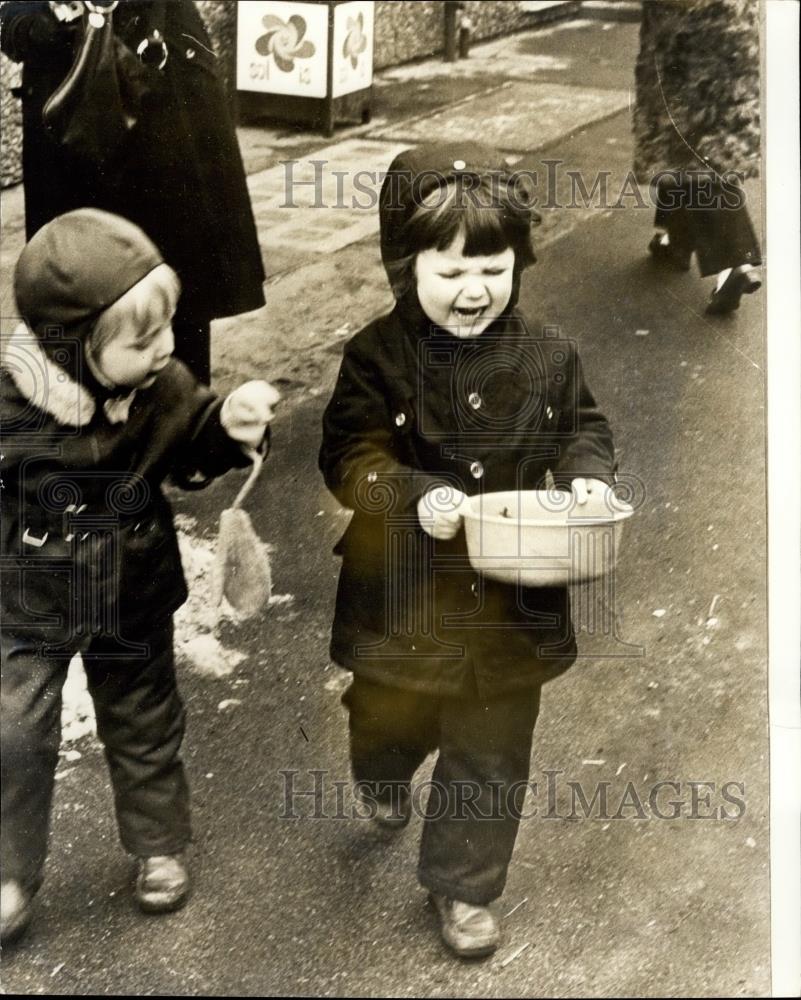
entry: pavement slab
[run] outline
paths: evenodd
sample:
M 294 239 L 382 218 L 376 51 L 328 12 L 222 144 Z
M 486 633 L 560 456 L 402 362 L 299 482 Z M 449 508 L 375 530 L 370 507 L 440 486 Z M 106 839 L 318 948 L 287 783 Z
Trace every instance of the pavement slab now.
M 373 137 L 410 143 L 422 142 L 437 136 L 437 140 L 457 142 L 474 133 L 476 123 L 480 123 L 482 140 L 503 150 L 522 151 L 540 148 L 629 106 L 629 91 L 600 89 L 548 83 L 508 82 L 496 90 L 466 100 L 446 109 L 369 133 Z
M 406 148 L 405 144 L 378 142 L 365 138 L 349 139 L 315 150 L 309 157 L 301 159 L 286 158 L 282 164 L 249 177 L 248 186 L 266 252 L 271 256 L 286 249 L 293 255 L 314 259 L 319 255 L 329 255 L 378 231 L 377 203 L 382 176 L 397 153 Z

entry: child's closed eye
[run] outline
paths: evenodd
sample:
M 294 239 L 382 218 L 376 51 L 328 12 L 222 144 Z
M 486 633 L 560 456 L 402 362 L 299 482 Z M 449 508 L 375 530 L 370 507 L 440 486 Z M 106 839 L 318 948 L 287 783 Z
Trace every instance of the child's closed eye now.
M 503 275 L 509 268 L 497 267 L 495 268 L 485 268 L 482 272 L 484 276 L 493 277 Z M 460 270 L 453 271 L 439 272 L 439 277 L 446 279 L 455 279 L 463 276 L 465 272 Z

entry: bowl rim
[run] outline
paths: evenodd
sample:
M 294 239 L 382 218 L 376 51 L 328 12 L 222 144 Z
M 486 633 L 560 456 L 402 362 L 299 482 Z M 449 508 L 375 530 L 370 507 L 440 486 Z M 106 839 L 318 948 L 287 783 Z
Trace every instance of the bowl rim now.
M 552 491 L 532 490 L 508 490 L 468 496 L 460 512 L 464 518 L 486 524 L 515 525 L 522 528 L 526 526 L 559 528 L 570 527 L 587 527 L 610 524 L 625 520 L 633 515 L 635 508 L 621 501 L 618 502 L 625 508 L 618 511 L 609 511 L 608 515 L 589 515 L 585 517 L 575 516 L 568 520 L 556 521 L 552 519 L 509 517 L 478 512 L 474 509 L 476 502 L 493 496 L 513 493 L 524 494 L 522 493 L 547 494 Z

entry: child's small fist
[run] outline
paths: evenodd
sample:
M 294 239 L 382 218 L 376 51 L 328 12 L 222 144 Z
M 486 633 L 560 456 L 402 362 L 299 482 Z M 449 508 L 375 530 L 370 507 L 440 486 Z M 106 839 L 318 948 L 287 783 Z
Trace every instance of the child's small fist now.
M 418 502 L 417 508 L 418 518 L 424 531 L 437 540 L 448 540 L 453 538 L 459 531 L 462 519 L 459 509 L 466 499 L 466 495 L 462 492 L 449 486 L 443 486 L 428 491 Z
M 227 433 L 232 439 L 253 447 L 258 447 L 263 438 L 268 424 L 274 417 L 273 407 L 280 401 L 280 394 L 272 385 L 262 380 L 255 380 L 243 384 L 229 394 L 222 406 L 220 419 Z

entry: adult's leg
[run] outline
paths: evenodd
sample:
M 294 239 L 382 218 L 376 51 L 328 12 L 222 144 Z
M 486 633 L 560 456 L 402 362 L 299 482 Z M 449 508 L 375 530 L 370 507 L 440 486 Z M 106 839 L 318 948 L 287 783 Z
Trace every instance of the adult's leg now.
M 663 260 L 681 269 L 689 269 L 695 238 L 691 214 L 688 209 L 691 196 L 690 186 L 680 174 L 671 174 L 660 178 L 655 188 L 656 207 L 654 222 L 655 228 L 665 231 L 663 236 L 657 235 L 650 245 L 651 252 L 656 259 Z
M 744 194 L 740 188 L 739 193 L 742 200 L 732 202 L 731 207 L 727 206 L 721 193 L 720 204 L 708 209 L 697 210 L 694 214 L 695 232 L 695 245 L 700 273 L 703 277 L 716 274 L 729 268 L 733 269 L 747 265 L 758 267 L 762 262 L 760 249 L 747 207 Z
M 47 849 L 48 831 L 60 737 L 60 719 L 63 687 L 70 657 L 41 655 L 35 647 L 18 638 L 4 635 L 2 639 L 2 719 L 0 730 L 2 747 L 1 766 L 2 774 L 1 865 L 2 881 L 16 881 L 27 895 L 34 893 L 41 884 Z
M 211 367 L 210 352 L 211 326 L 209 318 L 201 318 L 191 314 L 180 299 L 172 324 L 175 340 L 175 355 L 183 361 L 202 383 L 209 385 L 211 381 Z
M 421 846 L 418 872 L 419 882 L 433 893 L 482 907 L 502 894 L 517 832 L 529 774 L 532 736 L 539 708 L 540 690 L 536 688 L 489 699 L 443 699 L 440 715 L 440 754 L 433 773 Z
M 188 786 L 179 753 L 184 733 L 185 715 L 177 687 L 174 665 L 172 620 L 169 619 L 140 640 L 149 647 L 144 656 L 119 655 L 124 651 L 111 637 L 100 637 L 93 642 L 84 658 L 89 690 L 95 705 L 98 735 L 103 743 L 111 775 L 120 840 L 128 852 L 140 858 L 176 854 L 187 846 L 191 838 Z

